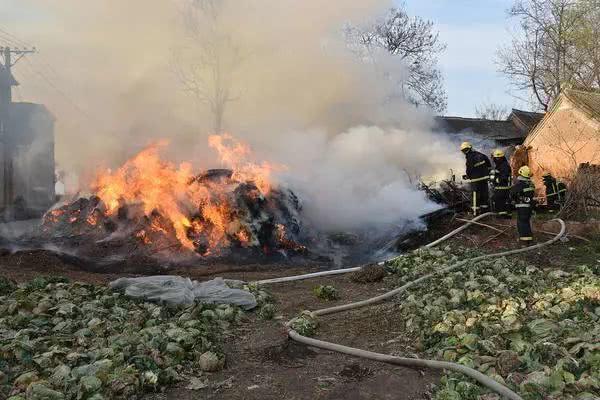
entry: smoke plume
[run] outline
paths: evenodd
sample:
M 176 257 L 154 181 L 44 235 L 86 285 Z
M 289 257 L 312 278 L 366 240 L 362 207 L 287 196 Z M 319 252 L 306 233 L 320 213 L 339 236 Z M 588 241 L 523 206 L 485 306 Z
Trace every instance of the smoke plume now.
M 199 167 L 214 167 L 220 165 L 206 143 L 216 124 L 209 104 L 191 89 L 207 85 L 214 90 L 210 69 L 205 69 L 206 53 L 218 57 L 228 98 L 223 111 L 222 129 L 251 144 L 257 156 L 289 166 L 278 178 L 300 193 L 309 216 L 325 229 L 352 229 L 375 223 L 394 223 L 411 220 L 435 207 L 414 187 L 418 176 L 440 177 L 462 163 L 454 143 L 432 132 L 432 115 L 404 102 L 396 88 L 405 71 L 401 61 L 385 54 L 373 54 L 366 60 L 349 51 L 343 37 L 344 25 L 371 23 L 393 5 L 390 0 L 171 0 L 107 0 L 95 3 L 76 0 L 23 0 L 20 7 L 35 18 L 10 28 L 16 34 L 37 45 L 41 52 L 15 71 L 22 84 L 21 91 L 28 100 L 45 103 L 57 117 L 57 159 L 61 168 L 81 176 L 81 184 L 99 168 L 117 166 L 150 142 L 162 137 L 172 141 L 168 156 L 176 161 L 190 160 Z

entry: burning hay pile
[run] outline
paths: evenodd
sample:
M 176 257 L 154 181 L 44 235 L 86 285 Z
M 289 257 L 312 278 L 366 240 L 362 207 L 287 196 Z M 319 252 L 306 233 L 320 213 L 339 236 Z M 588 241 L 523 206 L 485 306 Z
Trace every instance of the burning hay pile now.
M 62 246 L 77 246 L 78 254 L 101 251 L 98 247 L 125 255 L 140 254 L 151 256 L 212 257 L 225 257 L 233 254 L 261 255 L 280 254 L 291 255 L 305 252 L 306 248 L 299 243 L 302 228 L 299 216 L 301 206 L 298 198 L 289 190 L 274 187 L 271 179 L 272 165 L 265 163 L 259 165 L 244 161 L 249 152 L 248 148 L 227 135 L 210 137 L 209 144 L 219 152 L 221 159 L 231 169 L 212 169 L 200 174 L 194 173 L 190 164 L 185 163 L 178 166 L 162 160 L 159 155 L 160 144 L 147 148 L 117 170 L 99 174 L 92 186 L 93 196 L 82 198 L 51 211 L 44 218 L 42 230 L 45 239 Z M 97 244 L 91 249 L 88 243 Z

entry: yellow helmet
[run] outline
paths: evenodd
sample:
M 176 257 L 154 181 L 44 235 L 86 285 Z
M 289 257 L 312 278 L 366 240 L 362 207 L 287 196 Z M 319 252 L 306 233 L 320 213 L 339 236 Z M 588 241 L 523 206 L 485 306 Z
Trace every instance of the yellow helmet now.
M 493 153 L 493 157 L 496 158 L 500 158 L 505 156 L 505 155 L 504 151 L 500 149 L 496 149 Z
M 468 149 L 472 149 L 472 144 L 469 142 L 463 142 L 460 147 L 461 151 L 467 150 Z
M 529 167 L 527 166 L 523 166 L 518 170 L 518 174 L 523 177 L 528 178 L 532 177 L 532 173 Z

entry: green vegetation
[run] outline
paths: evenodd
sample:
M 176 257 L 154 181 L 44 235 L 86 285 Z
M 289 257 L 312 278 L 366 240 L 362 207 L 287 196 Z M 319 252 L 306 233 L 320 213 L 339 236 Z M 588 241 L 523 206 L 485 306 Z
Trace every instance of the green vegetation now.
M 170 307 L 134 300 L 104 287 L 78 283 L 65 283 L 64 279 L 37 278 L 27 284 L 16 286 L 0 279 L 0 398 L 11 396 L 15 399 L 26 397 L 30 399 L 76 399 L 131 398 L 142 391 L 153 391 L 178 380 L 181 369 L 213 371 L 223 367 L 224 357 L 221 346 L 223 332 L 243 314 L 238 308 L 225 305 L 195 305 L 187 307 Z
M 275 305 L 271 303 L 266 303 L 259 309 L 258 314 L 259 317 L 264 320 L 272 320 L 275 316 L 276 310 L 277 310 Z
M 597 262 L 591 267 L 582 264 L 568 272 L 558 269 L 540 269 L 512 259 L 500 258 L 481 261 L 445 275 L 434 278 L 411 292 L 399 305 L 400 312 L 405 316 L 404 330 L 415 337 L 429 357 L 455 362 L 472 367 L 509 386 L 527 400 L 560 399 L 592 399 L 600 395 L 600 268 Z M 473 255 L 472 251 L 459 250 L 454 254 L 447 248 L 443 250 L 420 250 L 398 258 L 388 265 L 389 270 L 395 272 L 395 284 L 399 285 Z M 436 394 L 435 400 L 477 399 L 487 391 L 458 375 L 449 375 L 442 382 Z
M 303 336 L 311 337 L 315 335 L 317 330 L 318 325 L 316 320 L 309 315 L 305 313 L 298 317 L 297 317 L 290 321 L 290 327 L 299 334 Z
M 327 301 L 331 301 L 336 300 L 340 298 L 338 290 L 334 287 L 329 285 L 320 285 L 314 288 L 313 287 L 313 292 L 319 299 Z

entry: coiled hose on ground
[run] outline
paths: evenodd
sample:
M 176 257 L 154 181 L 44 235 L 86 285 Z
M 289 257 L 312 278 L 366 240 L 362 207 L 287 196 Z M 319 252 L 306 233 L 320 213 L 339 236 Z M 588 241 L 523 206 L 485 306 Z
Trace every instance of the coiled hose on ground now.
M 457 372 L 468 376 L 493 391 L 511 400 L 523 400 L 520 396 L 505 386 L 474 369 L 455 363 L 433 360 L 397 357 L 345 346 L 303 336 L 290 328 L 287 335 L 293 340 L 307 345 L 348 355 L 407 367 L 439 369 Z M 552 239 L 529 247 L 484 255 L 459 262 L 423 276 L 398 288 L 376 297 L 344 305 L 327 308 L 310 312 L 311 316 L 322 316 L 360 308 L 382 302 L 402 293 L 435 276 L 447 273 L 459 268 L 469 263 L 485 259 L 506 256 L 523 253 L 538 249 L 554 243 L 564 236 L 566 229 L 566 225 L 562 219 L 555 219 L 561 226 L 560 232 Z M 254 282 L 256 284 L 267 284 L 307 279 L 320 276 L 341 274 L 356 271 L 361 267 L 348 270 L 339 270 L 295 276 L 271 279 Z M 475 218 L 469 222 L 439 239 L 425 246 L 427 248 L 434 247 L 465 229 L 474 222 L 494 214 L 486 213 Z

